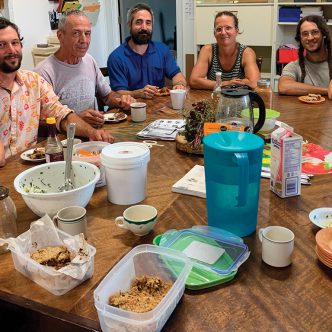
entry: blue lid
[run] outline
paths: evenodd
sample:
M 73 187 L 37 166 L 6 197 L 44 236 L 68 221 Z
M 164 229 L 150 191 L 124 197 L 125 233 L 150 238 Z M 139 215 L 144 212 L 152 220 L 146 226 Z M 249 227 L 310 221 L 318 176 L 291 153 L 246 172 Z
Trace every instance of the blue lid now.
M 161 238 L 159 245 L 165 247 L 180 251 L 186 254 L 192 261 L 194 266 L 223 275 L 236 271 L 241 264 L 244 263 L 249 256 L 248 248 L 241 238 L 229 232 L 217 228 L 206 226 L 197 226 L 190 229 L 176 230 L 172 230 L 165 233 Z
M 222 132 L 212 133 L 204 137 L 203 141 L 204 145 L 204 149 L 206 147 L 223 151 L 232 152 L 244 152 L 252 150 L 256 150 L 262 148 L 264 144 L 263 139 L 259 137 L 254 134 L 246 132 L 228 131 L 224 131 Z

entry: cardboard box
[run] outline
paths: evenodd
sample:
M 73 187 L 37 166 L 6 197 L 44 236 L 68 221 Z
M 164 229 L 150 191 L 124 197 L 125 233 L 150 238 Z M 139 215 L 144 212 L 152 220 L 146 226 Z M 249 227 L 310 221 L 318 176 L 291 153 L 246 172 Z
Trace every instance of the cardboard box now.
M 301 169 L 302 147 L 302 137 L 292 132 L 292 128 L 285 128 L 281 127 L 273 131 L 271 138 L 271 162 L 270 167 L 271 171 L 270 186 L 270 190 L 272 191 L 282 198 L 287 197 L 300 195 L 301 191 Z

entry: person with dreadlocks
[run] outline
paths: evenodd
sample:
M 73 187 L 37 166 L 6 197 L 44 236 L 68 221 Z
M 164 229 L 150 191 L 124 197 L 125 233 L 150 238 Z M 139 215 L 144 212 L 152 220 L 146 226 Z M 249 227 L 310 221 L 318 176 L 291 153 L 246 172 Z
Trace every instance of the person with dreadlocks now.
M 311 93 L 316 94 L 327 95 L 332 99 L 332 83 L 329 89 L 329 84 L 332 78 L 332 66 L 331 37 L 328 27 L 323 17 L 315 15 L 309 15 L 300 20 L 297 26 L 295 39 L 300 45 L 298 53 L 298 60 L 291 62 L 284 67 L 282 74 L 279 80 L 278 89 L 280 94 L 293 95 L 305 95 Z

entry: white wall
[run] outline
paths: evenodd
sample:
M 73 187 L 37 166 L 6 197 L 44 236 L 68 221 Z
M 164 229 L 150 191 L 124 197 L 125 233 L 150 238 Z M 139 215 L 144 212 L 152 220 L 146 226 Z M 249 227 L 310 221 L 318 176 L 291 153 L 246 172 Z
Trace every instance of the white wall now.
M 5 5 L 8 9 L 8 18 L 16 24 L 18 25 L 22 37 L 24 37 L 23 44 L 23 53 L 22 68 L 26 69 L 30 69 L 34 68 L 32 55 L 31 53 L 32 47 L 38 43 L 47 43 L 47 37 L 51 32 L 51 30 L 48 16 L 49 4 L 48 0 L 7 0 Z

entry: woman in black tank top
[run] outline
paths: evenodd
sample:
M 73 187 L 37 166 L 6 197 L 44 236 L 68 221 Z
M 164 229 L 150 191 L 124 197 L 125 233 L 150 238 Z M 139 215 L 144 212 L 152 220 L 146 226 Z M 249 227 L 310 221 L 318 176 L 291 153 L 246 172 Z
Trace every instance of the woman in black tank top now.
M 236 16 L 230 12 L 225 11 L 217 13 L 214 23 L 214 35 L 216 39 L 216 44 L 206 45 L 201 49 L 197 62 L 192 71 L 190 79 L 190 84 L 192 88 L 213 90 L 215 85 L 216 75 L 218 71 L 222 73 L 222 86 L 236 84 L 243 85 L 247 85 L 254 89 L 257 85 L 260 75 L 256 62 L 256 53 L 250 48 L 237 42 L 236 38 L 239 33 L 238 20 Z

